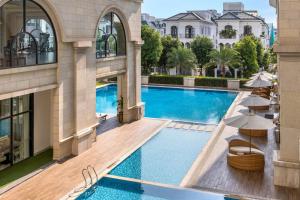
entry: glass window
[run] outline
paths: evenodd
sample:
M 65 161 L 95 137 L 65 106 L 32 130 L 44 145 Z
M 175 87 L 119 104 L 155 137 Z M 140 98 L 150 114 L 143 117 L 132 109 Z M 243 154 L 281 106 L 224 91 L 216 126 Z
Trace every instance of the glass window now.
M 29 111 L 29 107 L 30 107 L 29 103 L 30 99 L 29 101 L 29 95 L 24 95 L 26 96 L 22 96 L 14 98 L 13 99 L 13 113 L 14 115 L 17 114 Z
M 178 33 L 177 28 L 176 26 L 172 26 L 171 29 L 171 35 L 173 38 L 177 38 L 178 37 Z
M 10 116 L 11 103 L 9 102 L 11 102 L 10 99 L 5 99 L 7 100 L 1 100 L 0 103 L 0 119 L 3 118 Z
M 10 128 L 10 118 L 4 120 L 0 120 L 0 170 L 1 170 L 9 166 L 10 166 L 11 149 L 10 146 L 11 148 Z
M 124 27 L 119 17 L 114 13 L 110 12 L 100 19 L 100 23 L 99 23 L 97 31 L 96 44 L 96 58 L 112 57 L 117 56 L 126 55 L 126 39 Z
M 56 41 L 55 32 L 51 21 L 46 12 L 36 3 L 30 0 L 25 0 L 23 5 L 23 0 L 10 0 L 0 8 L 0 38 L 1 36 L 0 45 L 0 69 L 15 67 L 19 67 L 43 64 L 54 63 L 57 61 L 56 48 Z M 25 9 L 26 13 L 23 13 Z

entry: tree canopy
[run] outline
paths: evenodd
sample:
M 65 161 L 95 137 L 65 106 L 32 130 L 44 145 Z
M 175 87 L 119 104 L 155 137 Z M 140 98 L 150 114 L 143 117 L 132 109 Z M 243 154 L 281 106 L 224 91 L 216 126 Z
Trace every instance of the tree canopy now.
M 242 66 L 244 70 L 244 75 L 247 77 L 249 77 L 254 73 L 258 72 L 259 68 L 257 60 L 257 47 L 255 42 L 251 36 L 247 36 L 242 39 L 235 45 L 235 49 L 239 52 L 240 56 L 241 56 Z
M 177 74 L 186 75 L 190 75 L 191 69 L 195 67 L 196 63 L 196 57 L 192 51 L 191 50 L 180 46 L 178 49 L 173 48 L 171 52 L 168 55 L 168 66 L 172 67 L 176 67 Z
M 181 42 L 176 38 L 172 38 L 171 36 L 165 36 L 161 38 L 161 40 L 163 48 L 162 53 L 160 57 L 159 64 L 160 66 L 166 68 L 168 63 L 168 53 L 172 51 L 172 49 L 177 49 L 181 46 L 182 46 Z
M 204 37 L 198 36 L 192 41 L 191 46 L 191 48 L 193 52 L 196 56 L 198 65 L 202 68 L 204 65 L 208 63 L 210 59 L 209 56 L 210 52 L 212 51 L 214 46 L 212 40 L 207 37 Z
M 240 57 L 239 53 L 235 50 L 231 48 L 227 47 L 225 47 L 218 50 L 212 50 L 210 54 L 209 55 L 210 60 L 206 67 L 217 66 L 218 66 L 221 68 L 221 72 L 222 76 L 225 76 L 226 72 L 226 68 L 235 67 L 240 65 Z
M 144 42 L 142 49 L 141 55 L 142 59 L 142 73 L 145 74 L 149 74 L 151 70 L 151 68 L 155 66 L 158 62 L 162 53 L 162 49 L 163 49 L 161 42 L 160 34 L 156 31 L 150 27 L 146 25 L 142 25 L 142 38 Z

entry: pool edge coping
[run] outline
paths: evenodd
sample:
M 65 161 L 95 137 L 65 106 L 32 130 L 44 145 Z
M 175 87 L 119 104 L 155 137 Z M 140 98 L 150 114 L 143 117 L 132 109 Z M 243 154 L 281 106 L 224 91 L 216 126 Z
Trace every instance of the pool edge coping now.
M 171 120 L 155 119 L 156 120 L 164 122 L 163 124 L 159 126 L 156 130 L 147 137 L 144 139 L 137 145 L 133 148 L 128 151 L 120 157 L 118 158 L 116 158 L 112 161 L 107 163 L 107 167 L 102 168 L 97 170 L 96 168 L 95 170 L 98 176 L 98 181 L 102 178 L 106 176 L 112 170 L 116 167 L 142 146 L 150 140 L 156 135 L 171 122 Z M 81 183 L 76 186 L 69 192 L 64 196 L 58 199 L 62 200 L 66 200 L 75 199 L 77 198 L 83 193 L 87 190 L 90 189 L 91 185 L 87 188 L 84 190 L 80 192 L 77 192 L 78 195 L 74 198 L 70 197 L 70 195 L 74 194 L 76 190 L 76 189 L 84 187 L 85 183 L 83 180 Z
M 223 120 L 224 119 L 229 117 L 232 116 L 237 105 L 240 100 L 245 93 L 245 91 L 240 91 L 235 99 L 232 103 L 231 105 L 224 116 L 221 120 L 217 127 L 212 134 L 211 138 L 210 139 L 202 150 L 197 157 L 183 179 L 182 180 L 180 184 L 181 187 L 187 188 L 191 188 L 198 179 L 197 175 L 199 171 L 201 171 L 205 164 L 205 159 L 206 161 L 207 157 L 212 151 L 216 144 L 216 143 L 221 135 L 226 126 Z

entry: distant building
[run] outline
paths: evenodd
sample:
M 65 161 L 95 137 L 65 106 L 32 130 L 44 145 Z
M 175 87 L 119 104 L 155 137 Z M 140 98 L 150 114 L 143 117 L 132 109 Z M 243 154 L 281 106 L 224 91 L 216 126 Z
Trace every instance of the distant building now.
M 173 16 L 162 21 L 162 26 L 164 30 L 165 35 L 169 35 L 180 40 L 184 45 L 184 46 L 189 48 L 194 37 L 199 36 L 206 36 L 211 39 L 217 48 L 217 25 L 214 20 L 216 18 L 219 16 L 216 10 L 196 10 L 194 11 L 188 11 L 184 13 L 180 13 Z
M 147 25 L 158 31 L 162 36 L 165 35 L 165 27 L 162 26 L 162 20 L 164 19 L 157 18 L 148 14 L 149 13 L 142 13 L 141 16 L 142 24 Z
M 215 21 L 218 27 L 218 47 L 222 46 L 227 45 L 225 46 L 231 47 L 235 44 L 241 39 L 245 36 L 249 35 L 253 35 L 256 37 L 261 39 L 262 43 L 265 48 L 269 47 L 269 27 L 263 18 L 259 16 L 258 11 L 254 10 L 249 11 L 244 9 L 244 4 L 240 2 L 235 2 L 233 3 L 229 2 L 223 4 L 223 15 L 218 17 Z

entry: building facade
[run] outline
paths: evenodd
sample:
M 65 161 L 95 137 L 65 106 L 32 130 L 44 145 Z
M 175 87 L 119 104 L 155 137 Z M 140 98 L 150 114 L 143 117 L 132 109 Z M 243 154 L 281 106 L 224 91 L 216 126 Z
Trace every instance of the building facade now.
M 269 28 L 267 24 L 264 19 L 260 17 L 257 11 L 250 10 L 244 10 L 244 4 L 236 2 L 234 3 L 224 3 L 223 8 L 223 15 L 219 17 L 215 20 L 217 24 L 218 28 L 218 46 L 225 46 L 231 47 L 244 37 L 248 35 L 254 35 L 255 37 L 260 39 L 264 47 L 267 48 L 269 47 Z
M 165 35 L 169 35 L 173 37 L 173 38 L 177 38 L 183 43 L 185 47 L 189 48 L 193 39 L 197 36 L 205 36 L 211 39 L 216 47 L 217 43 L 217 26 L 213 19 L 218 15 L 216 10 L 204 10 L 202 11 L 189 11 L 185 13 L 180 13 L 169 18 L 163 20 L 162 23 L 164 29 Z
M 296 13 L 300 13 L 300 1 L 284 0 L 270 0 L 270 4 L 277 9 L 278 19 L 278 28 L 277 41 L 274 46 L 274 52 L 276 52 L 278 56 L 279 89 L 280 97 L 280 149 L 274 152 L 274 181 L 275 185 L 297 188 L 300 188 L 300 117 L 299 119 L 300 111 L 300 86 L 299 88 L 300 80 L 300 33 L 299 18 Z
M 164 36 L 165 34 L 165 24 L 162 23 L 163 19 L 154 17 L 155 16 L 152 16 L 147 13 L 142 13 L 141 16 L 141 20 L 143 25 L 147 25 L 159 32 L 162 35 L 160 36 Z
M 141 71 L 140 62 L 141 47 L 142 43 L 140 34 L 141 0 L 122 0 L 118 1 L 104 0 L 74 0 L 70 1 L 52 0 L 0 0 L 0 93 L 0 170 L 19 162 L 49 148 L 53 148 L 53 159 L 58 160 L 71 155 L 77 155 L 88 149 L 96 139 L 95 129 L 98 124 L 96 117 L 96 79 L 118 77 L 118 98 L 123 99 L 124 121 L 128 122 L 140 119 L 143 114 L 143 106 L 140 95 L 140 75 Z

